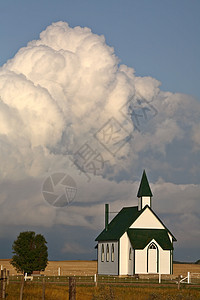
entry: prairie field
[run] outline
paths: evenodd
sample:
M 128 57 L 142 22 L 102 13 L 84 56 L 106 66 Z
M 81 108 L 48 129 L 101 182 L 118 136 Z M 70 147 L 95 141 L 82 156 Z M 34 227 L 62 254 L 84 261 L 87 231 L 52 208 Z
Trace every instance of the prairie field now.
M 48 265 L 45 271 L 40 274 L 46 276 L 36 276 L 32 282 L 25 282 L 23 293 L 23 299 L 29 300 L 33 299 L 37 300 L 41 299 L 45 288 L 45 300 L 65 300 L 69 299 L 69 292 L 68 277 L 75 275 L 77 284 L 76 289 L 76 300 L 151 300 L 155 299 L 166 300 L 200 300 L 200 279 L 198 284 L 182 284 L 179 290 L 176 281 L 179 275 L 186 276 L 188 271 L 192 273 L 200 273 L 200 265 L 190 264 L 173 264 L 174 274 L 172 275 L 162 275 L 163 284 L 158 284 L 158 275 L 146 276 L 140 276 L 141 280 L 131 282 L 127 285 L 123 278 L 116 284 L 111 284 L 114 282 L 107 284 L 101 282 L 96 288 L 93 279 L 92 279 L 89 284 L 78 280 L 87 276 L 91 278 L 97 273 L 97 261 L 49 261 Z M 6 287 L 6 299 L 12 300 L 19 299 L 20 291 L 20 277 L 10 263 L 10 260 L 0 260 L 0 265 L 10 271 L 10 282 Z M 58 269 L 60 269 L 60 277 L 58 277 Z M 164 283 L 164 279 L 169 279 L 168 281 Z M 44 283 L 42 278 L 46 278 Z
M 50 276 L 54 276 L 58 275 L 58 268 L 60 268 L 60 275 L 63 276 L 72 276 L 77 275 L 81 276 L 88 275 L 93 275 L 98 272 L 97 271 L 97 262 L 95 261 L 49 261 L 47 266 L 44 272 L 41 272 L 42 275 Z M 0 265 L 2 265 L 4 269 L 5 268 L 10 271 L 10 275 L 17 275 L 16 271 L 10 263 L 10 259 L 8 259 L 4 260 L 0 259 Z
M 112 286 L 88 287 L 78 286 L 76 289 L 76 300 L 200 300 L 200 290 L 192 289 L 183 287 L 179 290 L 174 287 L 157 288 L 149 286 L 141 287 L 118 287 Z M 67 286 L 52 285 L 48 284 L 50 285 L 46 285 L 45 292 L 45 300 L 69 300 L 69 291 Z M 35 285 L 26 283 L 24 288 L 23 299 L 28 300 L 42 300 L 42 286 Z M 14 288 L 11 283 L 7 289 L 7 299 L 12 300 L 19 299 L 20 289 L 20 285 L 16 285 Z
M 97 261 L 49 261 L 47 266 L 44 272 L 41 272 L 42 275 L 51 276 L 57 276 L 58 274 L 58 268 L 60 268 L 60 275 L 63 276 L 84 276 L 88 275 L 91 276 L 97 273 Z M 187 272 L 196 273 L 200 273 L 200 265 L 198 264 L 173 264 L 173 275 L 168 275 L 166 276 L 174 278 L 178 277 L 178 275 L 187 276 Z M 0 259 L 0 265 L 2 265 L 4 269 L 5 268 L 10 271 L 10 275 L 17 275 L 17 273 L 10 263 L 10 259 Z

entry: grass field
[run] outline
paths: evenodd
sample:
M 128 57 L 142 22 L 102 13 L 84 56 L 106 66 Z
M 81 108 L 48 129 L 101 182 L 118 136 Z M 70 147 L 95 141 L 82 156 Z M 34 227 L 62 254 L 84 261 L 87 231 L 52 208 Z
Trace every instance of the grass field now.
M 174 287 L 157 288 L 149 286 L 141 287 L 125 287 L 103 286 L 95 288 L 96 287 L 88 287 L 78 286 L 76 289 L 76 300 L 200 300 L 200 291 L 198 290 L 184 287 L 179 290 Z M 50 285 L 46 285 L 45 294 L 45 300 L 69 300 L 68 286 Z M 37 300 L 42 299 L 42 285 L 25 284 L 24 291 L 23 295 L 24 295 L 23 299 L 28 300 Z M 19 299 L 20 289 L 20 285 L 16 285 L 10 284 L 7 289 L 7 299 L 12 300 Z
M 62 277 L 63 276 L 70 276 L 77 275 L 82 276 L 89 275 L 93 275 L 98 272 L 97 271 L 97 262 L 95 261 L 49 261 L 47 267 L 46 266 L 45 272 L 41 272 L 41 274 L 48 276 L 54 276 L 58 275 L 58 268 L 60 267 Z M 200 265 L 194 264 L 174 264 L 173 267 L 173 275 L 168 275 L 173 278 L 178 277 L 178 275 L 186 276 L 188 271 L 189 272 L 196 273 L 200 273 Z M 16 275 L 17 273 L 15 269 L 12 266 L 9 259 L 5 260 L 0 259 L 0 265 L 1 265 L 8 270 L 10 270 L 10 275 Z
M 67 276 L 76 276 L 77 283 L 76 292 L 76 300 L 155 300 L 200 300 L 200 283 L 197 285 L 193 285 L 181 284 L 180 290 L 178 290 L 175 280 L 179 275 L 186 276 L 188 271 L 195 273 L 200 273 L 200 265 L 190 264 L 174 264 L 174 275 L 168 275 L 168 279 L 174 279 L 167 281 L 168 283 L 158 284 L 158 280 L 153 280 L 153 276 L 148 280 L 141 280 L 128 284 L 129 277 L 127 281 L 119 281 L 117 285 L 109 284 L 99 284 L 96 288 L 92 279 L 89 284 L 79 282 L 79 279 L 87 275 L 92 276 L 97 272 L 97 261 L 50 261 L 45 271 L 41 273 L 45 276 L 45 300 L 66 300 L 69 298 L 68 281 Z M 20 278 L 10 264 L 10 260 L 0 260 L 0 264 L 9 271 L 11 276 L 9 285 L 6 286 L 7 299 L 12 300 L 19 299 L 20 289 Z M 42 281 L 42 277 L 38 276 L 38 281 L 28 282 L 25 283 L 23 295 L 24 295 L 23 299 L 29 300 L 33 299 L 37 300 L 42 299 L 43 286 Z M 58 268 L 61 268 L 61 277 L 58 277 Z M 18 277 L 18 282 L 15 280 Z

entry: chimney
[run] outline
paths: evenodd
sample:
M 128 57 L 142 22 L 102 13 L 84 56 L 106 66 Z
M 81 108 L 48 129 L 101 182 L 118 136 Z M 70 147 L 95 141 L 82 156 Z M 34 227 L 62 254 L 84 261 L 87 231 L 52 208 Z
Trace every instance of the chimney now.
M 108 230 L 109 216 L 109 204 L 105 204 L 105 230 L 107 231 Z

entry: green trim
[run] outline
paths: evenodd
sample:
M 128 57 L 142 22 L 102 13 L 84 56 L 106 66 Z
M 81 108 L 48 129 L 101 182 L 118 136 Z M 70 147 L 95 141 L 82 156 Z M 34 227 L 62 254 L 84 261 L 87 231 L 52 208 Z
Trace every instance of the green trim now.
M 173 274 L 173 250 L 171 250 L 170 257 L 170 263 L 171 261 L 170 268 L 170 274 Z
M 109 262 L 110 260 L 110 256 L 109 247 L 109 243 L 107 243 L 106 246 L 106 262 Z
M 147 250 L 147 273 L 152 274 L 150 273 L 149 272 L 149 265 L 148 267 L 149 259 L 149 249 L 152 244 L 155 245 L 156 249 L 157 259 L 157 272 L 155 273 L 159 273 L 159 250 L 157 246 L 154 242 L 151 242 L 148 247 Z
M 114 262 L 115 260 L 115 250 L 114 243 L 112 243 L 111 246 L 111 262 Z
M 135 274 L 135 249 L 133 249 L 133 274 Z
M 172 250 L 170 250 L 170 274 L 172 274 Z
M 118 242 L 118 274 L 119 276 L 120 268 L 120 239 Z
M 101 254 L 100 252 L 101 256 L 101 262 L 105 262 L 105 252 L 104 243 L 101 243 Z M 102 252 L 102 250 L 103 250 L 103 251 Z
M 109 219 L 109 204 L 105 204 L 105 229 L 107 230 L 108 229 Z
M 99 264 L 99 256 L 98 258 L 99 253 L 99 249 L 98 248 L 99 248 L 97 244 L 97 274 L 98 274 Z M 99 244 L 99 246 L 100 246 L 100 245 Z

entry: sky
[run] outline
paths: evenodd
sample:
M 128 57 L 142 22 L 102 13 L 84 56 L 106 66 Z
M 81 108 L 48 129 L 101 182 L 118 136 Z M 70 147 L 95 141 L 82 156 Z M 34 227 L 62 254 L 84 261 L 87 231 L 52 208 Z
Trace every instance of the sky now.
M 173 259 L 185 261 L 195 261 L 199 259 L 200 237 L 200 133 L 200 88 L 199 84 L 200 70 L 200 5 L 199 1 L 159 1 L 155 0 L 78 1 L 49 1 L 2 0 L 0 4 L 0 153 L 1 160 L 0 169 L 0 258 L 8 258 L 12 257 L 12 243 L 21 231 L 31 230 L 44 235 L 48 243 L 50 260 L 67 259 L 96 259 L 95 239 L 104 226 L 104 203 L 110 203 L 110 220 L 122 207 L 137 205 L 137 192 L 142 174 L 145 168 L 153 194 L 153 209 L 177 239 Z

